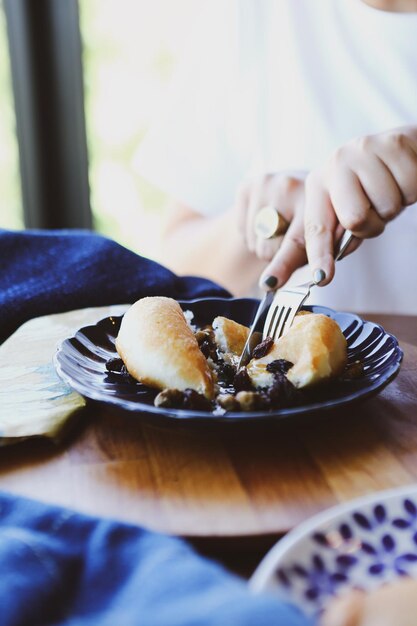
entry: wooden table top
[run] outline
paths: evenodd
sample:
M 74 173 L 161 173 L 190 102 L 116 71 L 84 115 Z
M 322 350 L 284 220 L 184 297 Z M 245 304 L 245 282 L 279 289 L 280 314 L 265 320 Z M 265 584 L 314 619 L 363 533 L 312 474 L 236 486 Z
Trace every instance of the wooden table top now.
M 193 538 L 263 536 L 278 537 L 306 518 L 328 507 L 370 492 L 417 482 L 417 318 L 385 315 L 366 315 L 399 338 L 405 355 L 399 376 L 379 395 L 365 401 L 327 414 L 326 419 L 291 423 L 213 425 L 209 428 L 179 424 L 157 425 L 143 424 L 136 416 L 124 416 L 91 404 L 82 411 L 77 425 L 59 447 L 43 440 L 32 440 L 0 450 L 0 488 L 9 491 L 68 506 L 90 513 L 107 515 L 140 524 L 161 531 Z

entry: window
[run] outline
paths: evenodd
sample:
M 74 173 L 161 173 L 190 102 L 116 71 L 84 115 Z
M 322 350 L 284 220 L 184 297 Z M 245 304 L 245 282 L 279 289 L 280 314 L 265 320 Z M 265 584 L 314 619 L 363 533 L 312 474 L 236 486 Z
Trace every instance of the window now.
M 201 5 L 194 0 L 79 0 L 80 22 L 83 45 L 83 56 L 86 108 L 85 106 L 90 167 L 89 176 L 91 192 L 91 203 L 96 229 L 140 253 L 152 258 L 158 258 L 161 223 L 167 203 L 167 197 L 143 179 L 135 169 L 135 154 L 149 126 L 152 114 L 163 98 L 177 65 L 192 22 Z
M 3 4 L 0 0 L 0 227 L 10 229 L 23 228 L 23 213 L 21 191 L 15 117 L 7 37 L 6 23 Z

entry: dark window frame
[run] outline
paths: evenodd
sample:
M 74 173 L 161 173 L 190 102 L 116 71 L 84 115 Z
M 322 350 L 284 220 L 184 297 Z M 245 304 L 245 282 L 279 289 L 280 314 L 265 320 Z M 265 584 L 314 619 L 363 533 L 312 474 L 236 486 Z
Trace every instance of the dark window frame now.
M 88 177 L 88 160 L 85 121 L 81 39 L 80 34 L 78 0 L 3 0 L 7 26 L 15 108 L 25 226 L 29 228 L 92 228 L 92 221 Z

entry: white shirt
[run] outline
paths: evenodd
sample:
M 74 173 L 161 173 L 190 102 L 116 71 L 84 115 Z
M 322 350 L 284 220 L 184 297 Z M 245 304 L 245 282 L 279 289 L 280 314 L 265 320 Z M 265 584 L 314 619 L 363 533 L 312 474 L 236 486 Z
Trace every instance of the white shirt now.
M 251 175 L 282 170 L 311 170 L 326 161 L 337 147 L 357 136 L 376 133 L 407 124 L 417 125 L 417 13 L 395 13 L 379 11 L 358 0 L 211 0 L 190 50 L 191 62 L 176 83 L 163 120 L 159 120 L 143 144 L 138 157 L 140 172 L 179 200 L 205 215 L 216 215 L 232 205 L 237 185 Z M 355 253 L 337 264 L 335 280 L 328 287 L 313 290 L 312 301 L 339 309 L 417 314 L 417 208 L 415 204 L 390 224 L 379 238 L 365 241 Z

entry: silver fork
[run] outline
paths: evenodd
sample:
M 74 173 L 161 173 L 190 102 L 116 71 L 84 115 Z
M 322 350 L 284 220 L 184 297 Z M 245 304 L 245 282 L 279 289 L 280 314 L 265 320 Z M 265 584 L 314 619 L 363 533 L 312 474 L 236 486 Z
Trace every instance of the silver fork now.
M 314 280 L 304 284 L 295 286 L 285 287 L 277 291 L 268 311 L 265 321 L 262 335 L 263 339 L 270 337 L 276 340 L 286 333 L 291 326 L 296 315 L 300 310 L 302 306 L 309 296 L 311 288 L 317 284 Z M 334 260 L 340 260 L 354 236 L 350 231 L 346 230 L 343 235 L 338 245 Z

